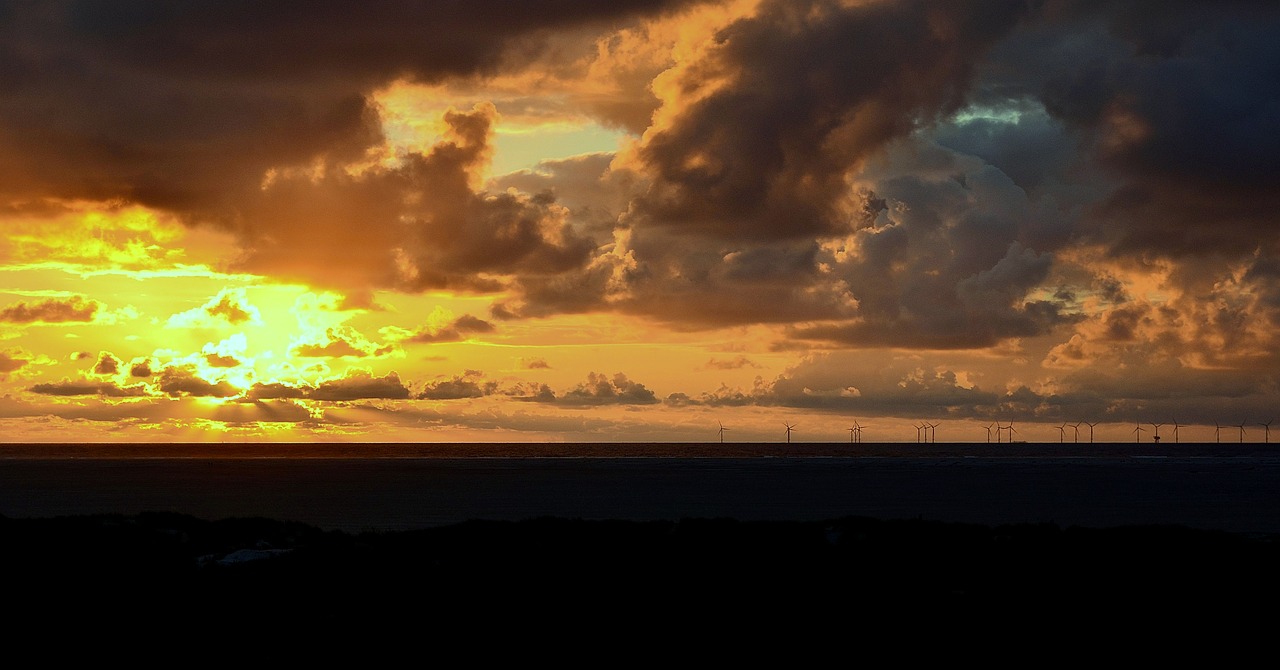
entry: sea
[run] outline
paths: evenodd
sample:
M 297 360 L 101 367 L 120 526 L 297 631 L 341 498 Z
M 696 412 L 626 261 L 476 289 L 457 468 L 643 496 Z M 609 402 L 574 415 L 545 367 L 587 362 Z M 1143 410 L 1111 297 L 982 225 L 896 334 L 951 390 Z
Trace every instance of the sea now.
M 987 525 L 1052 523 L 1059 526 L 1104 527 L 1171 525 L 1257 535 L 1280 534 L 1280 447 L 1267 444 L 891 443 L 724 444 L 720 443 L 189 443 L 156 444 L 0 444 L 0 515 L 11 519 L 166 511 L 210 519 L 262 517 L 348 532 L 413 530 L 479 519 L 516 521 L 543 517 L 640 520 L 722 518 L 744 520 L 817 521 L 852 517 L 929 520 Z

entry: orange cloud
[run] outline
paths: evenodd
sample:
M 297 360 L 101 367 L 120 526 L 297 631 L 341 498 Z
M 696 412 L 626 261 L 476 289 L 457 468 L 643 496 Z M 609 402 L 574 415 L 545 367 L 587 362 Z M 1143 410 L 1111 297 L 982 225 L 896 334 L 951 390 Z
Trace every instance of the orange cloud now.
M 93 369 L 94 374 L 103 375 L 113 375 L 118 373 L 120 369 L 121 361 L 112 354 L 108 352 L 101 352 L 97 361 Z
M 9 373 L 17 371 L 27 365 L 31 360 L 28 354 L 20 349 L 12 348 L 4 351 L 0 351 L 0 375 L 6 375 Z
M 241 392 L 226 381 L 210 382 L 199 376 L 195 369 L 185 366 L 170 366 L 161 370 L 157 382 L 159 390 L 173 397 L 183 396 L 214 397 L 224 398 L 236 396 Z
M 306 397 L 311 387 L 300 387 L 278 382 L 270 383 L 255 383 L 245 394 L 246 398 L 252 400 L 275 399 L 298 399 Z
M 90 380 L 69 380 L 65 379 L 59 382 L 34 384 L 28 390 L 34 393 L 56 396 L 75 396 L 96 395 L 110 397 L 138 397 L 148 395 L 147 387 L 141 384 L 123 387 L 111 382 Z
M 200 307 L 176 314 L 170 317 L 167 323 L 169 327 L 187 328 L 196 327 L 209 327 L 219 325 L 240 325 L 246 323 L 261 323 L 261 316 L 259 310 L 248 302 L 245 289 L 240 288 L 222 290 Z
M 47 299 L 29 303 L 24 301 L 19 301 L 0 310 L 0 322 L 27 324 L 38 323 L 91 322 L 102 307 L 101 303 L 77 296 L 66 299 Z
M 495 328 L 492 324 L 469 314 L 465 314 L 445 324 L 424 327 L 408 337 L 403 341 L 418 343 L 448 342 L 464 340 L 469 334 L 494 332 Z
M 367 290 L 370 286 L 412 291 L 447 289 L 466 291 L 494 291 L 503 288 L 505 277 L 527 272 L 557 274 L 583 265 L 595 245 L 567 223 L 565 210 L 549 194 L 531 195 L 518 192 L 491 193 L 475 190 L 487 161 L 495 112 L 491 105 L 481 104 L 467 111 L 449 111 L 444 117 L 450 131 L 426 153 L 407 153 L 391 166 L 375 166 L 353 173 L 334 163 L 317 174 L 280 176 L 267 184 L 243 207 L 245 225 L 239 227 L 243 269 L 308 281 L 313 285 L 348 290 Z
M 356 371 L 346 377 L 324 381 L 308 393 L 308 398 L 315 400 L 334 401 L 346 401 L 364 399 L 406 399 L 410 397 L 410 391 L 401 381 L 397 373 L 391 372 L 382 377 L 375 377 L 366 372 Z
M 468 370 L 461 374 L 448 379 L 433 380 L 427 383 L 423 389 L 415 396 L 420 399 L 439 400 L 448 400 L 483 397 L 495 393 L 498 387 L 497 381 L 484 381 L 482 372 L 475 370 Z
M 239 366 L 242 362 L 233 356 L 227 356 L 214 353 L 209 353 L 204 356 L 205 361 L 210 367 L 219 368 L 233 368 Z
M 325 330 L 326 341 L 295 344 L 290 350 L 291 354 L 299 357 L 322 358 L 359 358 L 384 356 L 399 351 L 394 344 L 381 345 L 368 341 L 353 329 L 342 326 L 335 326 Z
M 746 367 L 759 368 L 760 366 L 744 356 L 739 356 L 734 358 L 726 360 L 711 358 L 705 365 L 706 369 L 729 370 L 738 369 Z
M 610 377 L 603 374 L 593 372 L 588 374 L 587 380 L 557 396 L 544 384 L 535 386 L 531 389 L 513 389 L 507 393 L 518 400 L 578 407 L 613 405 L 647 405 L 660 403 L 654 393 L 642 384 L 629 379 L 624 373 L 618 373 Z

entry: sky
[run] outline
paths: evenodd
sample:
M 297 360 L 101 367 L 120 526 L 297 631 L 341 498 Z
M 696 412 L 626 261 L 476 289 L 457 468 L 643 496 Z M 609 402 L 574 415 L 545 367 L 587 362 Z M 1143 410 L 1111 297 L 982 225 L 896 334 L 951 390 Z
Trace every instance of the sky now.
M 1280 76 L 1280 6 L 1273 2 L 1037 0 L 651 0 L 514 2 L 158 1 L 0 1 L 0 414 L 0 439 L 11 442 L 787 441 L 870 442 L 933 440 L 938 442 L 1035 441 L 1270 441 L 1268 422 L 1280 415 Z

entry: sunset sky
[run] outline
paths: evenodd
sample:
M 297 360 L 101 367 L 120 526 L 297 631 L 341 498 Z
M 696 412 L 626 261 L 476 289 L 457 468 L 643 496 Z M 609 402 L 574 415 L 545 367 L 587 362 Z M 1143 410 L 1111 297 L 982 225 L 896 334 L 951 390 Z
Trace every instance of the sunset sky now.
M 393 1 L 0 2 L 0 439 L 7 441 L 718 441 L 786 441 L 849 441 L 855 420 L 865 441 L 916 442 L 918 423 L 934 423 L 936 441 L 986 441 L 993 421 L 1016 426 L 1015 439 L 1050 442 L 1083 440 L 1122 441 L 1174 440 L 1208 442 L 1270 439 L 1262 425 L 1280 414 L 1280 4 L 1270 2 L 1099 2 L 1092 0 Z

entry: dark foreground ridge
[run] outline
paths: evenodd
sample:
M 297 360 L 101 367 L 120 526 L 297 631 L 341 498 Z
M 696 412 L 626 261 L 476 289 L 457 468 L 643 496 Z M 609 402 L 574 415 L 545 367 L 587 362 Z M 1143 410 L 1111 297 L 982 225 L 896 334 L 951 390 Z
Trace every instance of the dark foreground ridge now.
M 208 520 L 167 512 L 26 519 L 0 518 L 0 569 L 7 578 L 5 606 L 34 622 L 71 613 L 102 625 L 128 612 L 129 625 L 143 629 L 182 622 L 182 627 L 232 622 L 249 630 L 287 620 L 293 625 L 452 626 L 482 620 L 485 626 L 566 626 L 576 631 L 657 622 L 678 629 L 697 626 L 837 628 L 910 615 L 911 626 L 947 621 L 954 627 L 1001 621 L 1059 620 L 1087 611 L 1091 621 L 1229 613 L 1280 596 L 1278 539 L 1168 526 L 1095 529 L 1044 524 L 996 526 L 852 517 L 819 522 L 751 522 L 728 519 L 683 519 L 676 521 L 597 521 L 557 518 L 470 522 L 412 531 L 348 533 L 261 518 Z

